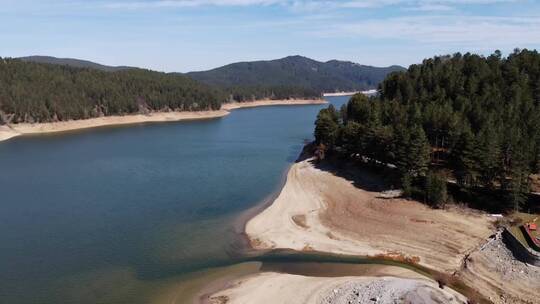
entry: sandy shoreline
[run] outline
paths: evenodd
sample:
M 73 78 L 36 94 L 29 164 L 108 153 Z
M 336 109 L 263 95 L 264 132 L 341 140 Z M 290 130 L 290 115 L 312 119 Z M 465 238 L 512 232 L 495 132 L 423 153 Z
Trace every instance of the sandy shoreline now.
M 354 91 L 350 92 L 345 92 L 327 93 L 323 93 L 323 96 L 326 97 L 337 97 L 348 96 L 352 96 L 357 94 L 361 92 L 359 91 Z
M 398 266 L 375 264 L 303 263 L 275 263 L 247 262 L 229 266 L 214 268 L 187 275 L 179 281 L 172 280 L 157 292 L 150 303 L 155 304 L 182 304 L 186 303 L 199 304 L 256 304 L 260 303 L 293 304 L 309 303 L 318 304 L 327 304 L 372 303 L 366 299 L 380 296 L 379 304 L 395 304 L 394 300 L 401 297 L 412 301 L 407 303 L 439 304 L 444 303 L 465 303 L 465 299 L 457 292 L 450 288 L 439 289 L 437 282 L 412 270 Z M 417 300 L 426 298 L 443 300 L 436 302 L 422 302 Z M 358 300 L 351 302 L 347 301 L 352 297 Z M 363 298 L 358 298 L 360 294 Z
M 264 272 L 246 276 L 231 282 L 227 288 L 210 296 L 209 303 L 216 304 L 251 304 L 255 303 L 296 304 L 319 304 L 336 303 L 340 304 L 357 303 L 370 303 L 374 297 L 378 299 L 376 303 L 385 304 L 395 303 L 394 299 L 403 298 L 413 301 L 409 303 L 438 303 L 434 299 L 443 299 L 444 303 L 466 303 L 466 298 L 449 288 L 439 289 L 437 283 L 407 269 L 391 266 L 379 266 L 380 270 L 365 276 L 353 276 L 333 277 L 311 276 L 272 272 Z M 428 302 L 420 302 L 425 298 L 429 299 Z
M 145 114 L 139 114 L 120 116 L 109 116 L 80 120 L 75 120 L 45 123 L 40 123 L 32 124 L 28 123 L 14 124 L 9 126 L 2 126 L 0 130 L 0 141 L 21 135 L 32 134 L 52 133 L 78 130 L 108 126 L 123 125 L 154 122 L 167 122 L 187 120 L 210 119 L 226 116 L 230 112 L 223 110 L 215 111 L 185 112 L 160 112 Z
M 288 105 L 298 105 L 323 104 L 327 102 L 321 99 L 305 100 L 297 100 L 263 100 L 241 103 L 232 103 L 224 104 L 220 110 L 191 112 L 186 111 L 182 112 L 155 112 L 147 114 L 137 114 L 121 116 L 109 116 L 80 120 L 75 120 L 46 123 L 37 123 L 35 124 L 25 123 L 0 126 L 0 141 L 6 140 L 18 136 L 28 134 L 37 134 L 61 132 L 86 129 L 99 127 L 134 124 L 156 122 L 169 122 L 187 120 L 212 119 L 223 117 L 229 114 L 234 109 L 265 106 Z
M 492 232 L 488 217 L 465 210 L 434 210 L 414 201 L 381 198 L 381 192 L 363 190 L 355 186 L 351 181 L 315 167 L 309 159 L 293 164 L 288 174 L 287 181 L 279 196 L 271 206 L 247 222 L 246 231 L 253 247 L 261 250 L 283 248 L 301 251 L 308 250 L 360 256 L 382 256 L 400 259 L 406 258 L 428 268 L 447 273 L 452 273 L 460 268 L 464 256 L 483 243 Z
M 222 110 L 226 110 L 229 111 L 241 108 L 246 108 L 264 106 L 268 106 L 291 105 L 306 105 L 321 104 L 325 104 L 328 102 L 323 99 L 292 99 L 290 100 L 261 100 L 246 102 L 238 102 L 226 103 L 222 105 Z
M 377 91 L 376 89 L 372 89 L 370 90 L 360 91 L 342 92 L 327 93 L 323 93 L 323 96 L 326 97 L 333 97 L 350 96 L 357 95 L 355 94 L 361 93 L 367 95 L 373 95 L 377 93 Z
M 501 242 L 490 237 L 496 230 L 490 218 L 486 214 L 462 207 L 450 206 L 443 210 L 433 210 L 418 202 L 384 196 L 381 178 L 367 172 L 348 172 L 334 168 L 319 168 L 309 159 L 293 164 L 288 173 L 286 183 L 272 205 L 247 222 L 245 231 L 252 247 L 259 250 L 288 249 L 299 251 L 315 251 L 349 255 L 382 257 L 412 262 L 460 280 L 494 303 L 533 303 L 540 295 L 540 268 L 524 264 L 516 260 Z M 297 303 L 312 303 L 307 301 Z
M 450 288 L 439 289 L 436 282 L 418 273 L 402 267 L 381 265 L 371 265 L 376 271 L 361 271 L 349 274 L 337 272 L 341 276 L 275 272 L 271 270 L 245 276 L 230 282 L 219 291 L 214 292 L 205 303 L 224 304 L 266 303 L 271 299 L 272 303 L 327 304 L 367 303 L 374 298 L 380 299 L 377 303 L 394 303 L 394 299 L 405 298 L 412 303 L 467 303 L 466 298 Z M 298 251 L 316 251 L 363 256 L 399 256 L 404 253 L 388 249 L 378 243 L 356 237 L 347 231 L 341 231 L 324 222 L 322 213 L 329 208 L 326 196 L 329 192 L 357 196 L 358 192 L 348 193 L 348 191 L 361 191 L 352 185 L 349 181 L 317 168 L 308 159 L 293 164 L 288 171 L 285 184 L 271 205 L 247 221 L 245 231 L 251 246 L 257 250 L 282 249 L 292 249 Z M 443 261 L 432 262 L 429 256 L 421 258 L 422 264 L 436 268 L 444 265 Z M 455 267 L 459 268 L 461 260 L 455 257 Z M 482 237 L 490 231 L 486 229 L 478 232 Z M 474 215 L 480 222 L 484 223 L 484 217 Z M 343 267 L 367 267 L 359 265 Z M 468 216 L 457 213 L 456 217 Z M 418 246 L 413 242 L 410 247 Z M 480 238 L 472 243 L 480 242 Z M 436 242 L 433 246 L 441 245 Z

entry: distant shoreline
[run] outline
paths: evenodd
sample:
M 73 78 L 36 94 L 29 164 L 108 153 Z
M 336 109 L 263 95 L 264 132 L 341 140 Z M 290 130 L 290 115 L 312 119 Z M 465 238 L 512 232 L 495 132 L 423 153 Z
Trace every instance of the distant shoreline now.
M 221 109 L 224 110 L 229 111 L 241 108 L 246 108 L 264 106 L 268 106 L 291 105 L 307 105 L 320 104 L 324 104 L 329 103 L 323 99 L 300 99 L 278 100 L 270 100 L 266 99 L 264 100 L 258 100 L 246 102 L 238 102 L 226 103 L 222 105 Z
M 326 97 L 335 97 L 348 96 L 352 96 L 356 94 L 360 93 L 370 96 L 368 95 L 373 95 L 377 93 L 377 91 L 376 89 L 372 89 L 370 90 L 360 91 L 342 92 L 327 93 L 323 93 L 323 96 Z
M 147 114 L 133 114 L 122 116 L 117 115 L 113 116 L 108 116 L 79 120 L 74 120 L 44 123 L 25 123 L 6 125 L 0 126 L 0 142 L 15 137 L 23 135 L 55 133 L 109 126 L 136 124 L 154 122 L 170 122 L 191 120 L 212 119 L 220 118 L 228 115 L 233 110 L 241 108 L 284 105 L 298 105 L 323 104 L 327 102 L 322 99 L 293 99 L 291 100 L 260 100 L 249 102 L 223 104 L 220 110 L 204 111 L 158 112 L 154 112 Z

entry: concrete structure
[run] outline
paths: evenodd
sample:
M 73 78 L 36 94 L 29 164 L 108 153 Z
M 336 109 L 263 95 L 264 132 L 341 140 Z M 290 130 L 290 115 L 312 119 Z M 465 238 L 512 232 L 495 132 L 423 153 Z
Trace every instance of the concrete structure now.
M 537 252 L 532 249 L 528 247 L 523 245 L 520 241 L 515 238 L 513 234 L 506 229 L 502 231 L 503 241 L 513 254 L 515 258 L 522 262 L 540 267 L 540 252 Z

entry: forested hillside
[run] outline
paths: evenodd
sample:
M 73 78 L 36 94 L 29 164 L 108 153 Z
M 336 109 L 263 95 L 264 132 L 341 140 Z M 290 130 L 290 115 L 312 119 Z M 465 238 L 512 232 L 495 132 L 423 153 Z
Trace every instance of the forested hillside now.
M 0 68 L 0 123 L 39 122 L 89 118 L 104 115 L 126 114 L 144 111 L 176 109 L 174 110 L 192 110 L 218 109 L 223 101 L 245 101 L 263 99 L 319 98 L 323 92 L 364 90 L 376 87 L 389 72 L 404 69 L 399 67 L 378 68 L 340 61 L 319 62 L 300 56 L 292 56 L 280 60 L 236 63 L 210 71 L 189 73 L 185 75 L 177 73 L 162 73 L 128 67 L 114 67 L 83 60 L 42 56 L 31 56 L 14 59 L 3 59 Z
M 0 59 L 0 123 L 41 122 L 76 119 L 82 119 L 106 115 L 117 115 L 158 110 L 180 110 L 193 111 L 213 109 L 219 109 L 226 97 L 220 91 L 199 83 L 185 76 L 162 73 L 139 69 L 131 69 L 109 72 L 92 69 L 28 62 L 16 59 Z
M 474 189 L 491 190 L 501 194 L 498 199 L 504 198 L 508 206 L 517 209 L 526 201 L 529 190 L 529 175 L 539 172 L 540 164 L 540 55 L 537 51 L 517 50 L 504 59 L 498 51 L 488 57 L 470 54 L 436 57 L 411 66 L 408 71 L 390 74 L 379 87 L 380 96 L 370 99 L 361 95 L 354 96 L 340 112 L 332 108 L 322 110 L 317 117 L 315 133 L 320 152 L 325 152 L 347 158 L 360 158 L 377 166 L 386 167 L 390 164 L 396 166 L 406 193 L 410 195 L 416 185 L 420 185 L 425 199 L 434 204 L 446 202 L 446 181 L 455 180 L 462 190 L 470 192 Z
M 235 100 L 239 101 L 266 98 L 280 99 L 285 98 L 308 97 L 319 97 L 323 92 L 356 91 L 374 88 L 385 78 L 388 73 L 405 69 L 396 65 L 383 68 L 359 65 L 355 63 L 335 60 L 323 63 L 302 56 L 291 56 L 278 60 L 235 63 L 209 71 L 188 73 L 187 75 L 206 84 L 218 86 L 223 89 Z

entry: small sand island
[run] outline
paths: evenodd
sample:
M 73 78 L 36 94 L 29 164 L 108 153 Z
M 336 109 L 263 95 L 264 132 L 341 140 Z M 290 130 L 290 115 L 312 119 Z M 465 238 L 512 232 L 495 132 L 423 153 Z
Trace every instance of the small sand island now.
M 243 108 L 266 106 L 291 105 L 325 104 L 327 102 L 322 99 L 301 99 L 273 100 L 267 99 L 248 102 L 236 102 L 223 104 L 220 110 L 210 111 L 188 111 L 152 112 L 141 114 L 106 116 L 81 120 L 74 120 L 45 123 L 24 123 L 5 125 L 0 125 L 0 141 L 6 140 L 18 136 L 23 135 L 61 132 L 108 126 L 161 122 L 170 122 L 188 120 L 211 119 L 223 117 L 229 114 L 233 110 Z

